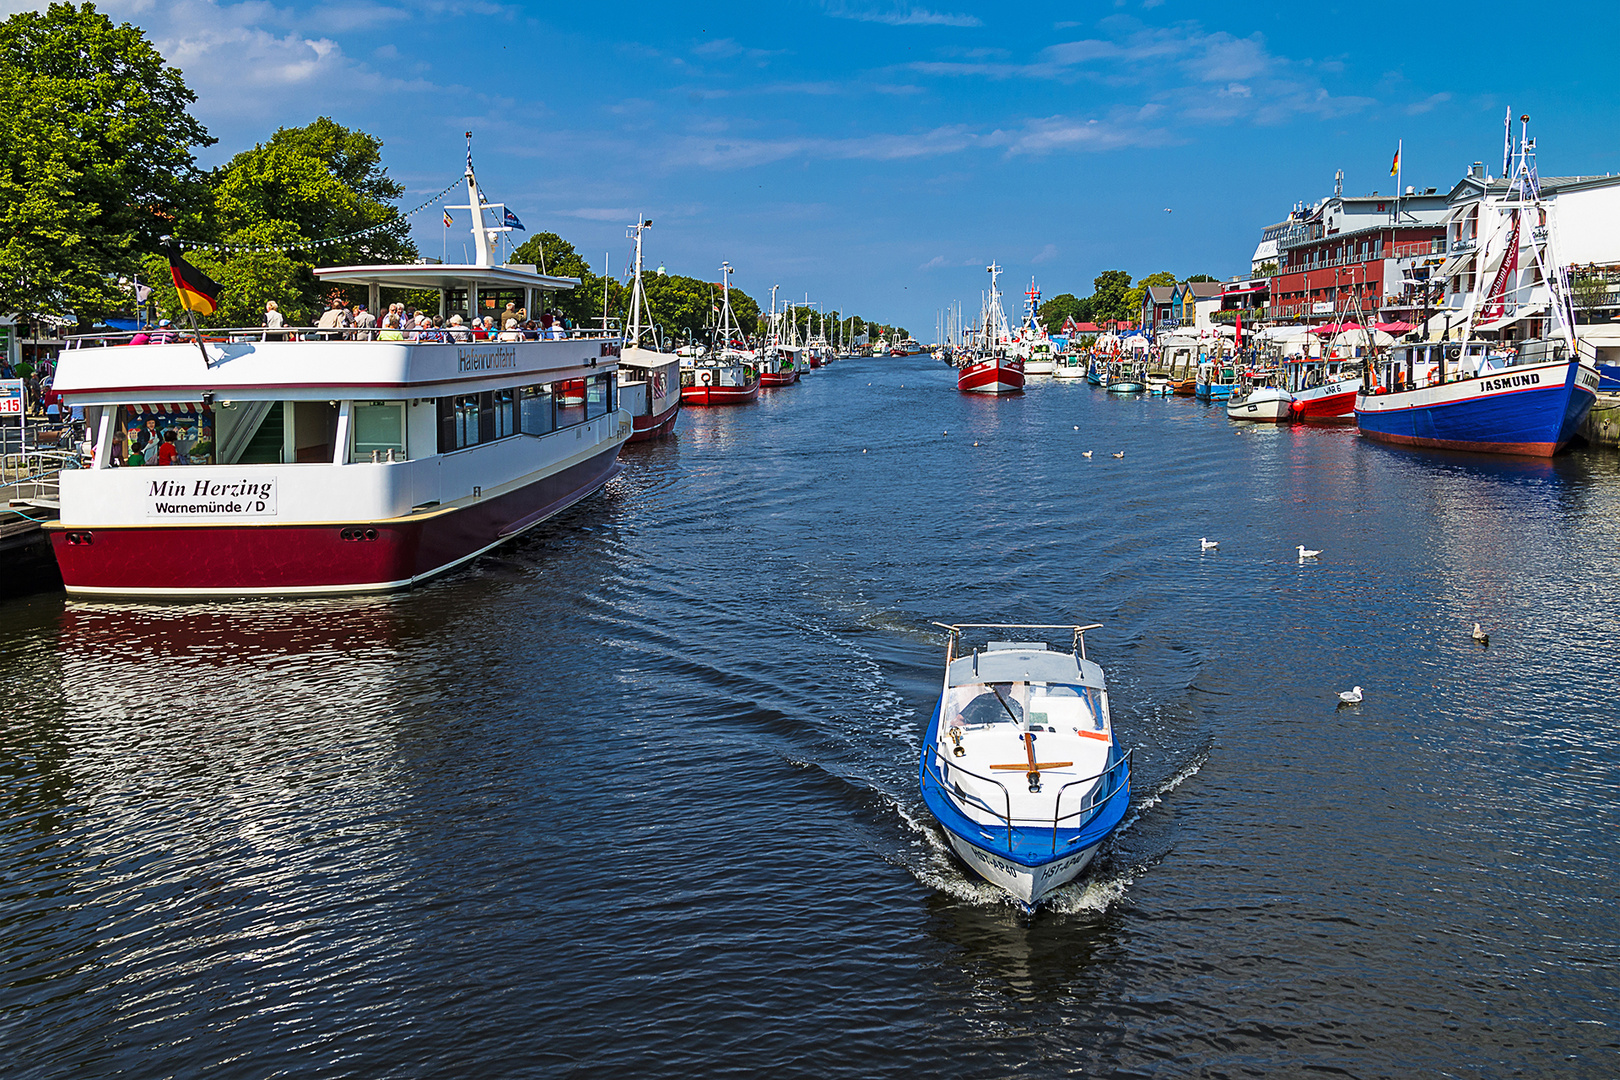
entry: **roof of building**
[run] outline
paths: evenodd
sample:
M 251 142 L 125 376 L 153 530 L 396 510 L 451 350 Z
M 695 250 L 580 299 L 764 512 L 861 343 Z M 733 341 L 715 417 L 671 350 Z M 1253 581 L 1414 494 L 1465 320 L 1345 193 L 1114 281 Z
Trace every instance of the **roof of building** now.
M 1173 299 L 1177 286 L 1148 286 L 1146 295 L 1148 299 L 1154 302 L 1168 302 Z

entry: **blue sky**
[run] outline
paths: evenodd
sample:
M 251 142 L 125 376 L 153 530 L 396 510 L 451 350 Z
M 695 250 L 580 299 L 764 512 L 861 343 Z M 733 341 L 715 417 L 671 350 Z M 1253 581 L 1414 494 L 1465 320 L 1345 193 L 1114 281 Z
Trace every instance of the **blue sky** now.
M 489 197 L 507 202 L 531 230 L 551 229 L 571 240 L 599 270 L 606 250 L 616 271 L 626 264 L 625 225 L 641 213 L 655 220 L 648 255 L 675 271 L 714 278 L 722 258 L 737 267 L 736 283 L 759 298 L 772 287 L 932 334 L 936 310 L 955 299 L 974 309 L 990 258 L 1005 265 L 1012 294 L 1036 275 L 1045 293 L 1086 292 L 1100 270 L 1244 273 L 1261 228 L 1298 201 L 1322 197 L 1342 167 L 1349 192 L 1393 189 L 1387 169 L 1398 139 L 1405 139 L 1405 183 L 1447 189 L 1475 159 L 1499 168 L 1503 109 L 1532 113 L 1544 174 L 1620 172 L 1611 55 L 1620 9 L 1606 4 L 1541 25 L 1486 1 L 1461 14 L 1414 4 L 1210 5 L 1161 0 L 1076 4 L 887 3 L 876 0 L 805 0 L 776 4 L 536 4 L 431 0 L 356 0 L 334 4 L 248 0 L 115 0 L 102 10 L 142 26 L 200 95 L 195 112 L 222 142 L 204 157 L 210 165 L 286 126 L 325 114 L 383 137 L 387 165 L 418 200 L 459 175 L 464 130 L 473 129 L 480 179 Z M 434 211 L 418 216 L 423 252 L 439 254 L 442 227 Z

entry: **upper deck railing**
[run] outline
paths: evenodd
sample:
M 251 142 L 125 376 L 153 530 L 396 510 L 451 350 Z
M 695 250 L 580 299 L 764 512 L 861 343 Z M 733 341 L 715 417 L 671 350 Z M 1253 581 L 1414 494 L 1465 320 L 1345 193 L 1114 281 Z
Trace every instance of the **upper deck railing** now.
M 415 330 L 387 330 L 379 328 L 332 328 L 288 326 L 274 329 L 264 327 L 200 328 L 200 338 L 206 345 L 257 342 L 381 342 L 393 344 L 469 344 L 477 342 L 514 342 L 548 340 L 589 340 L 618 341 L 622 336 L 615 332 L 603 333 L 600 329 L 475 331 L 467 327 L 449 327 Z M 64 349 L 161 344 L 195 344 L 197 337 L 191 330 L 168 330 L 149 329 L 70 335 L 64 341 Z

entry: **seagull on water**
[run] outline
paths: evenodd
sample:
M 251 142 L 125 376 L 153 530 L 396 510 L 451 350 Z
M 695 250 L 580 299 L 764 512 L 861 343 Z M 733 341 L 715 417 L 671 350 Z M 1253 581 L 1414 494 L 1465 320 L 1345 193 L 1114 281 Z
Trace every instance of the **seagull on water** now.
M 1302 544 L 1297 547 L 1299 560 L 1302 564 L 1307 558 L 1315 558 L 1322 554 L 1322 550 L 1313 550 L 1305 548 Z
M 1339 702 L 1340 706 L 1359 704 L 1363 699 L 1362 688 L 1358 685 L 1348 691 L 1340 692 L 1339 697 Z
M 1473 640 L 1483 646 L 1489 644 L 1489 635 L 1483 631 L 1480 624 L 1476 621 L 1473 627 L 1472 636 Z
M 1115 452 L 1112 456 L 1117 459 L 1122 459 L 1126 456 L 1124 450 L 1116 453 Z
M 1219 542 L 1210 540 L 1206 538 L 1201 538 L 1200 542 L 1201 546 L 1201 550 L 1205 551 L 1218 548 Z
M 1082 452 L 1082 457 L 1089 459 L 1093 456 L 1093 451 L 1089 450 Z

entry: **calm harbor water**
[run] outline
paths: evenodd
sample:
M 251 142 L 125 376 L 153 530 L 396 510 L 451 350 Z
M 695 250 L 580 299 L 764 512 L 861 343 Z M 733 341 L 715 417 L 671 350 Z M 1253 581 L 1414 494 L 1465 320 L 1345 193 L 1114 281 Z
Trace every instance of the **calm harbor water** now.
M 1620 1071 L 1617 604 L 1620 600 L 1620 456 L 1583 450 L 1548 463 L 1398 451 L 1360 442 L 1351 428 L 1243 428 L 1189 399 L 1114 399 L 1084 384 L 1045 382 L 1010 400 L 963 397 L 943 365 L 922 358 L 841 362 L 746 409 L 687 411 L 676 440 L 627 451 L 627 470 L 605 493 L 465 571 L 394 599 L 201 605 L 72 604 L 47 594 L 1 604 L 0 1063 L 7 1076 L 928 1076 L 1086 1075 L 1611 1076 Z M 916 792 L 915 759 L 940 676 L 943 640 L 928 621 L 1104 622 L 1087 640 L 1110 677 L 1116 727 L 1138 754 L 1133 809 L 1096 869 L 1030 919 L 948 858 Z M 1363 685 L 1362 706 L 1336 710 L 1337 691 Z M 1296 543 L 1325 553 L 1300 566 Z

